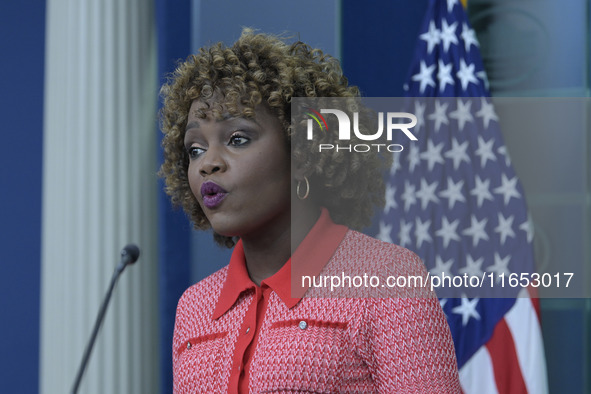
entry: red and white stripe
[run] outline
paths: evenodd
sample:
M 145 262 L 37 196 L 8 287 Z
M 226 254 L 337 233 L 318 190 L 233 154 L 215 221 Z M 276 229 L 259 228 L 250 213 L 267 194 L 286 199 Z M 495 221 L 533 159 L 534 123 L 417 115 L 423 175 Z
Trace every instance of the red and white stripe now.
M 473 393 L 485 394 L 502 393 L 536 393 L 544 394 L 548 392 L 545 358 L 539 314 L 539 307 L 537 299 L 528 298 L 526 294 L 521 294 L 513 306 L 496 326 L 492 336 L 485 346 L 481 347 L 460 370 L 460 379 L 463 391 L 468 394 Z

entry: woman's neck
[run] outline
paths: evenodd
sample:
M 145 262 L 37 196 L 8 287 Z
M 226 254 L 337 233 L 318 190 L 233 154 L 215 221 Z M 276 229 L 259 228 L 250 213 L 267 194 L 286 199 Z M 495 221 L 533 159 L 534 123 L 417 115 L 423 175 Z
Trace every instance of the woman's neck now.
M 301 204 L 298 204 L 292 208 L 291 219 L 278 224 L 275 228 L 270 228 L 263 234 L 259 234 L 255 236 L 241 238 L 243 246 L 247 269 L 250 277 L 253 282 L 258 285 L 265 279 L 273 275 L 279 271 L 291 256 L 293 250 L 297 248 L 317 221 L 320 214 L 320 208 L 306 206 Z

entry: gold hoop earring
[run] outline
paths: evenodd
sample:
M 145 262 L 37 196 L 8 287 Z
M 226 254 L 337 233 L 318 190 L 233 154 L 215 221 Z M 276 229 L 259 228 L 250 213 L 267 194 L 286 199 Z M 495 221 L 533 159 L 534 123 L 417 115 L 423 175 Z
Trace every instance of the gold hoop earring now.
M 302 196 L 301 197 L 300 190 L 301 181 L 298 181 L 297 185 L 296 190 L 297 197 L 301 200 L 305 200 L 309 195 L 310 187 L 308 179 L 304 175 L 305 186 L 306 184 L 306 190 L 304 195 Z

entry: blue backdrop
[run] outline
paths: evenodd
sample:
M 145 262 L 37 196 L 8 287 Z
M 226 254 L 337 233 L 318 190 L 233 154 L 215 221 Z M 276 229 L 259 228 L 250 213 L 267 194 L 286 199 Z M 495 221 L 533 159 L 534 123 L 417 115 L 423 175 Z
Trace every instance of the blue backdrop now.
M 0 1 L 0 93 L 0 111 L 2 143 L 2 153 L 0 157 L 0 202 L 1 212 L 0 217 L 2 232 L 0 238 L 0 311 L 2 318 L 0 329 L 0 391 L 4 393 L 34 393 L 38 391 L 39 361 L 40 265 L 41 237 L 43 107 L 45 0 Z
M 173 209 L 168 198 L 163 191 L 163 183 L 161 182 L 158 201 L 158 216 L 159 224 L 158 235 L 159 257 L 159 288 L 160 300 L 159 304 L 160 320 L 160 345 L 161 393 L 172 393 L 172 339 L 176 304 L 182 293 L 190 284 L 190 224 L 182 211 Z M 191 8 L 189 0 L 156 0 L 156 17 L 158 37 L 158 69 L 161 85 L 165 80 L 167 75 L 174 70 L 178 60 L 186 58 L 190 54 L 191 30 Z M 159 148 L 159 160 L 162 161 L 162 152 Z M 161 139 L 160 133 L 157 138 Z

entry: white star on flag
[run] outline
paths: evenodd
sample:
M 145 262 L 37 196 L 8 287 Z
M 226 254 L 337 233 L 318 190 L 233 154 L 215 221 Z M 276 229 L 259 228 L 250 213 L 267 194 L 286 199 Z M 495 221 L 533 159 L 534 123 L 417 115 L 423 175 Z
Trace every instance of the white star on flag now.
M 396 190 L 396 188 L 391 186 L 392 185 L 387 185 L 386 187 L 385 204 L 384 209 L 384 213 L 387 213 L 390 209 L 394 209 L 397 208 L 397 204 L 395 198 L 394 198 Z
M 429 185 L 425 179 L 421 179 L 421 187 L 416 193 L 417 198 L 421 200 L 421 206 L 423 210 L 428 206 L 429 202 L 437 203 L 439 200 L 437 196 L 435 195 L 435 191 L 438 185 L 436 181 L 430 184 Z
M 455 32 L 457 27 L 457 21 L 448 26 L 447 20 L 443 20 L 441 29 L 440 38 L 443 44 L 444 49 L 445 53 L 449 51 L 449 48 L 452 43 L 456 45 L 458 44 L 458 38 Z
M 463 89 L 465 91 L 470 83 L 478 84 L 478 81 L 474 74 L 475 66 L 474 64 L 467 65 L 463 58 L 460 61 L 460 69 L 456 75 L 460 81 Z
M 416 218 L 415 226 L 415 236 L 417 240 L 416 242 L 419 247 L 421 246 L 423 242 L 432 242 L 432 239 L 429 233 L 429 229 L 431 224 L 431 220 L 427 220 L 426 222 L 422 222 L 420 218 Z
M 475 31 L 469 27 L 466 23 L 463 23 L 461 36 L 464 43 L 466 52 L 469 52 L 470 50 L 471 45 L 476 45 L 474 46 L 479 47 L 479 44 L 477 40 L 475 35 Z
M 519 228 L 524 231 L 526 232 L 527 239 L 528 243 L 532 242 L 534 238 L 534 227 L 533 222 L 530 215 L 528 213 L 528 217 L 526 221 L 521 224 Z
M 491 138 L 490 140 L 486 141 L 480 136 L 478 136 L 478 148 L 475 152 L 476 155 L 480 156 L 481 162 L 481 168 L 484 168 L 488 160 L 496 161 L 496 157 L 493 151 L 494 139 Z
M 488 91 L 490 89 L 490 85 L 487 74 L 483 69 L 482 71 L 478 71 L 476 74 L 476 76 L 482 80 L 484 84 L 484 88 Z
M 464 180 L 459 180 L 456 184 L 451 177 L 447 177 L 447 188 L 438 194 L 442 197 L 448 199 L 448 206 L 450 210 L 454 207 L 456 202 L 466 202 L 466 199 L 461 191 L 464 184 Z
M 477 258 L 479 259 L 474 260 L 471 255 L 467 255 L 466 260 L 466 267 L 459 269 L 459 273 L 463 274 L 467 274 L 469 276 L 476 276 L 480 277 L 483 273 L 481 267 L 484 261 L 483 257 Z
M 495 273 L 495 282 L 498 283 L 501 279 L 501 274 L 505 276 L 506 280 L 511 273 L 508 267 L 511 255 L 508 255 L 503 258 L 501 258 L 498 252 L 495 252 L 494 257 L 494 265 L 492 265 L 487 268 L 487 272 L 491 272 Z
M 477 304 L 478 306 L 479 299 L 475 298 L 470 301 L 467 297 L 461 297 L 461 304 L 453 308 L 451 312 L 462 315 L 462 325 L 466 326 L 470 319 L 470 317 L 480 321 L 480 316 L 476 309 Z
M 401 157 L 399 154 L 395 153 L 393 155 L 393 160 L 392 165 L 390 170 L 390 174 L 393 175 L 401 168 L 400 157 Z
M 435 146 L 432 141 L 428 139 L 427 144 L 428 146 L 426 151 L 420 154 L 421 159 L 428 161 L 428 167 L 429 171 L 432 171 L 434 166 L 436 163 L 443 164 L 445 160 L 442 158 L 441 151 L 444 146 L 443 142 Z
M 468 141 L 465 141 L 461 144 L 458 143 L 457 139 L 453 138 L 452 141 L 452 149 L 448 150 L 444 155 L 445 157 L 453 160 L 454 170 L 457 170 L 463 160 L 467 163 L 470 163 L 469 157 L 466 151 L 468 147 Z
M 460 241 L 461 239 L 457 233 L 457 228 L 459 223 L 459 219 L 454 220 L 451 224 L 448 220 L 445 216 L 442 219 L 442 227 L 434 233 L 443 239 L 444 248 L 447 248 L 451 240 Z
M 445 64 L 442 60 L 438 60 L 438 72 L 437 77 L 439 81 L 440 85 L 440 91 L 443 92 L 447 84 L 454 85 L 454 81 L 451 74 L 453 63 Z
M 405 188 L 403 193 L 401 197 L 404 202 L 404 207 L 405 211 L 408 211 L 411 206 L 416 203 L 415 188 L 415 186 L 406 181 L 405 184 Z
M 441 276 L 443 275 L 448 276 L 452 275 L 450 269 L 453 263 L 453 262 L 452 258 L 447 261 L 443 261 L 440 256 L 437 256 L 436 259 L 435 266 L 429 271 L 432 275 L 437 276 Z
M 457 120 L 459 129 L 461 131 L 463 131 L 466 122 L 473 122 L 474 119 L 471 110 L 472 101 L 468 100 L 465 104 L 462 99 L 458 98 L 457 101 L 457 107 L 455 111 L 450 112 L 450 118 Z
M 431 53 L 436 46 L 440 43 L 440 31 L 436 27 L 434 21 L 430 21 L 429 30 L 425 33 L 421 34 L 419 37 L 427 42 L 428 48 L 426 52 Z
M 410 234 L 413 224 L 412 222 L 407 223 L 403 220 L 401 220 L 400 229 L 398 234 L 399 240 L 400 245 L 402 246 L 409 245 L 411 242 Z
M 498 121 L 498 117 L 494 109 L 493 104 L 489 102 L 486 98 L 481 98 L 481 108 L 476 114 L 476 116 L 482 118 L 484 127 L 488 128 L 491 120 Z
M 489 190 L 490 179 L 486 179 L 485 181 L 481 180 L 480 176 L 477 175 L 475 179 L 476 186 L 469 193 L 477 197 L 477 205 L 479 209 L 482 205 L 485 200 L 495 201 L 493 197 Z
M 521 194 L 517 190 L 517 177 L 513 177 L 510 181 L 505 174 L 502 174 L 501 186 L 494 189 L 494 192 L 498 194 L 502 194 L 504 199 L 504 203 L 506 206 L 512 197 L 516 198 L 520 198 Z
M 412 76 L 412 80 L 420 82 L 420 90 L 422 94 L 428 85 L 434 87 L 435 83 L 432 76 L 435 68 L 434 64 L 428 67 L 423 60 L 421 63 L 421 68 L 419 73 Z
M 461 234 L 472 237 L 473 246 L 477 246 L 480 240 L 484 240 L 485 241 L 489 239 L 489 238 L 485 230 L 485 227 L 488 220 L 487 218 L 484 218 L 479 222 L 474 215 L 471 218 L 471 226 L 465 229 Z
M 438 132 L 442 123 L 448 125 L 449 121 L 446 113 L 449 103 L 442 104 L 440 101 L 436 100 L 435 103 L 435 108 L 434 112 L 429 115 L 428 119 L 434 121 L 434 128 L 436 132 Z
M 391 224 L 387 224 L 382 221 L 380 221 L 379 230 L 379 234 L 375 235 L 377 236 L 375 237 L 385 242 L 393 243 L 390 234 L 392 229 L 392 225 Z
M 502 146 L 497 149 L 497 153 L 505 157 L 505 164 L 508 168 L 511 164 L 511 162 L 506 146 Z
M 498 233 L 499 233 L 501 241 L 501 245 L 504 244 L 507 237 L 511 237 L 511 238 L 515 237 L 515 233 L 512 228 L 514 217 L 512 216 L 505 218 L 502 213 L 498 212 L 498 226 L 493 230 Z
M 415 126 L 414 130 L 419 133 L 420 129 L 424 126 L 424 115 L 426 108 L 426 103 L 422 103 L 418 101 L 415 101 L 415 107 L 414 114 L 417 118 L 417 123 Z
M 410 172 L 413 172 L 416 166 L 420 164 L 420 159 L 419 148 L 418 146 L 414 144 L 410 146 L 410 150 L 408 156 L 409 166 Z

